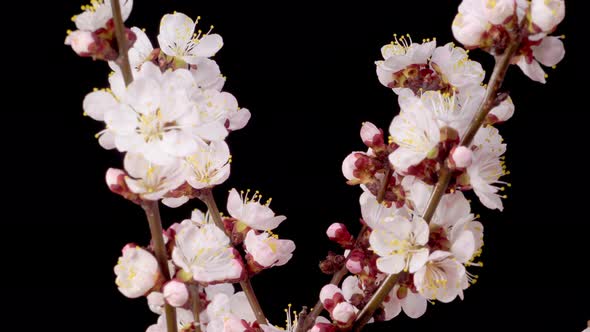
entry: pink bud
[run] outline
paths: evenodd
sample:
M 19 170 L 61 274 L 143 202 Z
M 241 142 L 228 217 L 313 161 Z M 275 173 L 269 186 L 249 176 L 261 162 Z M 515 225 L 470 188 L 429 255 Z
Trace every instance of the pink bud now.
M 383 136 L 383 132 L 373 124 L 370 122 L 364 122 L 361 128 L 360 134 L 362 140 L 368 147 L 372 147 L 376 145 L 383 145 L 384 140 Z
M 70 33 L 70 34 L 66 39 L 66 44 L 71 45 L 72 49 L 79 55 L 84 56 L 88 56 L 91 52 L 91 47 L 95 42 L 94 34 L 89 31 L 76 30 Z
M 335 332 L 337 331 L 336 327 L 332 324 L 328 323 L 317 323 L 312 327 L 311 332 Z
M 114 168 L 109 168 L 106 173 L 106 182 L 110 190 L 117 193 L 120 191 L 120 187 L 119 182 L 121 176 L 125 177 L 126 173 L 123 170 Z
M 327 284 L 321 289 L 320 294 L 320 300 L 323 304 L 327 300 L 333 299 L 336 294 L 341 294 L 341 292 L 340 288 L 335 285 L 331 284 Z
M 326 233 L 330 240 L 334 241 L 341 245 L 346 246 L 352 244 L 353 237 L 349 232 L 344 224 L 340 223 L 334 223 L 327 229 Z
M 183 306 L 187 302 L 189 295 L 188 290 L 186 286 L 183 282 L 176 280 L 171 280 L 163 286 L 163 294 L 165 299 L 167 303 L 174 307 L 178 307 Z
M 351 323 L 356 317 L 356 308 L 351 304 L 347 302 L 342 302 L 337 304 L 333 310 L 331 315 L 334 320 L 338 323 L 343 325 L 347 325 Z
M 362 270 L 362 262 L 364 259 L 364 254 L 361 250 L 355 249 L 348 255 L 348 257 L 346 262 L 346 266 L 349 271 L 350 272 L 354 274 L 360 273 Z
M 352 260 L 347 260 L 346 265 L 348 271 L 354 274 L 357 274 L 361 272 L 362 271 L 362 267 L 361 262 Z
M 136 248 L 138 246 L 134 243 L 130 243 L 128 244 L 127 244 L 123 247 L 122 251 L 123 255 L 127 250 Z
M 451 153 L 451 157 L 453 164 L 454 162 L 455 167 L 463 169 L 468 167 L 471 165 L 472 161 L 473 152 L 468 148 L 463 146 L 459 146 L 455 148 L 454 148 L 452 152 Z

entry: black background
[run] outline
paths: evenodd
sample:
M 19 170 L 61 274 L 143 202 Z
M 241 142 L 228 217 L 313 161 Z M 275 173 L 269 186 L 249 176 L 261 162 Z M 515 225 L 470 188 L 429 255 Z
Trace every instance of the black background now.
M 224 89 L 234 94 L 254 115 L 247 127 L 228 138 L 233 157 L 231 179 L 214 191 L 222 210 L 229 188 L 256 189 L 273 198 L 272 209 L 289 217 L 276 232 L 298 244 L 294 257 L 287 266 L 266 271 L 252 280 L 263 308 L 275 325 L 284 322 L 283 307 L 315 304 L 320 287 L 329 280 L 316 266 L 329 249 L 336 250 L 323 233 L 329 224 L 338 220 L 358 231 L 360 189 L 347 186 L 340 170 L 342 159 L 351 151 L 364 149 L 358 135 L 361 121 L 371 121 L 386 129 L 399 108 L 393 93 L 378 83 L 373 62 L 380 59 L 380 47 L 390 41 L 393 33 L 411 33 L 416 41 L 435 36 L 441 45 L 452 40 L 450 25 L 460 1 L 406 1 L 338 3 L 311 2 L 233 3 L 222 1 L 137 1 L 127 25 L 143 27 L 155 43 L 161 16 L 175 10 L 193 17 L 202 16 L 202 28 L 213 24 L 226 43 L 215 59 L 228 79 Z M 4 126 L 5 193 L 9 198 L 4 215 L 4 278 L 3 289 L 21 328 L 73 331 L 142 331 L 158 318 L 148 310 L 144 299 L 129 300 L 115 289 L 113 268 L 123 246 L 129 242 L 148 244 L 150 234 L 140 208 L 110 193 L 103 181 L 107 167 L 122 167 L 121 153 L 101 149 L 93 137 L 102 125 L 82 115 L 82 98 L 95 87 L 106 87 L 107 64 L 77 57 L 63 42 L 66 30 L 75 28 L 69 18 L 80 11 L 78 2 L 28 4 L 14 14 L 23 21 L 4 33 L 16 37 L 5 54 L 6 79 L 11 85 L 3 113 L 9 115 Z M 487 210 L 477 203 L 473 205 L 485 226 L 484 268 L 470 270 L 480 275 L 479 282 L 466 291 L 466 300 L 430 305 L 425 316 L 413 321 L 402 314 L 390 322 L 369 326 L 368 331 L 513 331 L 581 331 L 590 317 L 589 237 L 587 156 L 588 148 L 587 62 L 583 58 L 587 41 L 582 1 L 567 1 L 567 17 L 556 33 L 565 35 L 566 57 L 556 70 L 548 69 L 549 79 L 546 85 L 531 82 L 514 66 L 504 87 L 511 92 L 517 108 L 514 118 L 500 128 L 508 144 L 507 157 L 511 186 L 503 213 Z M 201 206 L 197 201 L 176 210 L 163 208 L 164 226 L 188 217 L 192 208 Z M 475 50 L 471 54 L 491 72 L 491 56 Z

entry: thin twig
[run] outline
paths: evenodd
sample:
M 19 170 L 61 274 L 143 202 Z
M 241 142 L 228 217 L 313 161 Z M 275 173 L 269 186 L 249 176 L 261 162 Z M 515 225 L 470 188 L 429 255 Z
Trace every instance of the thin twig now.
M 308 331 L 315 323 L 315 321 L 324 309 L 322 302 L 318 300 L 314 307 L 304 318 L 303 322 L 297 326 L 297 332 L 301 332 Z M 387 187 L 389 183 L 389 180 L 393 173 L 393 169 L 390 167 L 388 167 L 377 195 L 377 202 L 382 203 L 387 191 Z M 345 264 L 340 270 L 335 273 L 332 277 L 330 284 L 339 285 L 343 278 L 348 274 L 348 270 Z M 363 237 L 367 229 L 367 225 L 363 225 L 357 236 L 353 248 L 357 247 L 357 245 L 362 237 Z
M 168 265 L 168 257 L 164 243 L 159 206 L 157 201 L 143 201 L 141 205 L 145 212 L 148 220 L 154 251 L 163 279 L 166 281 L 170 280 L 170 273 Z M 116 36 L 119 49 L 118 57 L 116 61 L 122 71 L 125 84 L 127 87 L 133 80 L 128 55 L 128 48 L 123 21 L 121 13 L 121 8 L 119 0 L 112 0 L 111 5 Z M 168 332 L 177 332 L 177 327 L 176 312 L 175 308 L 165 303 L 165 312 Z
M 517 50 L 520 44 L 519 40 L 511 44 L 502 56 L 496 58 L 496 62 L 484 99 L 465 134 L 464 134 L 460 144 L 463 146 L 469 147 L 475 135 L 484 122 L 490 110 L 495 106 L 498 93 L 503 82 L 512 57 Z M 393 274 L 388 276 L 380 287 L 370 300 L 360 312 L 353 327 L 354 332 L 360 331 L 370 319 L 394 286 L 398 276 Z M 439 179 L 428 202 L 427 207 L 423 215 L 424 221 L 429 222 L 434 214 L 443 196 L 446 191 L 451 178 L 451 172 L 447 165 L 448 159 L 440 171 Z
M 162 229 L 158 203 L 157 201 L 143 201 L 141 205 L 145 212 L 147 217 L 151 234 L 153 249 L 164 280 L 166 281 L 170 280 L 170 273 L 168 263 L 168 257 L 165 245 L 163 239 L 163 231 Z M 176 312 L 175 308 L 166 303 L 165 308 L 168 332 L 177 332 Z
M 190 293 L 192 300 L 192 304 L 191 304 L 194 317 L 195 327 L 195 332 L 200 332 L 202 331 L 200 323 L 200 318 L 201 306 L 198 288 L 199 286 L 195 284 L 190 284 L 189 287 Z
M 113 16 L 113 21 L 115 29 L 115 33 L 119 50 L 118 51 L 118 57 L 115 61 L 120 68 L 122 72 L 124 81 L 127 86 L 132 82 L 133 78 L 130 63 L 128 57 L 128 46 L 125 29 L 121 13 L 121 8 L 119 0 L 112 0 L 111 4 Z
M 258 324 L 269 324 L 265 316 L 257 298 L 254 291 L 248 275 L 246 275 L 245 280 L 241 281 L 240 282 L 241 287 L 245 294 L 252 308 L 257 320 Z M 200 198 L 207 206 L 209 213 L 217 227 L 218 227 L 225 232 L 227 236 L 231 239 L 231 234 L 229 234 L 225 228 L 220 214 L 216 203 L 210 189 L 202 191 Z

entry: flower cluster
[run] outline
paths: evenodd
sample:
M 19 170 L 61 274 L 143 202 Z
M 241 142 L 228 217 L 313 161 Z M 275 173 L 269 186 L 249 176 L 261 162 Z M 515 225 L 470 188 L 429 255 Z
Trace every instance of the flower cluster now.
M 451 43 L 441 46 L 434 40 L 412 41 L 409 35 L 400 37 L 394 34 L 394 41 L 380 49 L 384 59 L 376 62 L 377 77 L 381 83 L 398 95 L 400 112 L 390 123 L 388 140 L 383 130 L 368 121 L 362 124 L 360 135 L 367 150 L 351 152 L 343 161 L 342 171 L 349 185 L 359 185 L 363 190 L 360 200 L 363 228 L 356 240 L 341 223 L 331 224 L 326 234 L 344 250 L 344 255 L 331 253 L 320 265 L 325 273 L 331 274 L 344 267 L 350 274 L 340 285 L 328 284 L 321 290 L 320 300 L 332 319 L 334 329 L 348 329 L 357 317 L 358 311 L 367 305 L 385 279 L 395 275 L 394 286 L 371 317 L 373 321 L 391 320 L 403 310 L 408 317 L 417 318 L 426 312 L 428 303 L 436 300 L 447 303 L 464 296 L 464 290 L 477 281 L 477 276 L 469 272 L 467 268 L 484 265 L 478 260 L 483 248 L 483 226 L 473 213 L 464 192 L 473 191 L 483 206 L 502 211 L 505 188 L 511 185 L 500 178 L 508 173 L 504 161 L 506 146 L 496 126 L 512 117 L 515 105 L 507 94 L 499 93 L 486 100 L 485 72 L 480 64 L 468 58 L 468 51 Z M 455 37 L 468 48 L 481 48 L 499 57 L 512 46 L 510 63 L 518 64 L 532 80 L 545 82 L 537 61 L 552 67 L 564 56 L 563 45 L 558 38 L 548 36 L 563 18 L 563 1 L 507 1 L 464 0 L 453 25 Z M 436 208 L 428 217 L 424 217 L 435 187 L 445 172 L 449 182 Z M 483 107 L 489 107 L 481 128 L 472 133 L 472 121 Z
M 259 191 L 252 195 L 232 189 L 227 200 L 228 217 L 221 218 L 209 189 L 229 179 L 231 155 L 225 139 L 231 132 L 243 128 L 250 119 L 250 111 L 239 107 L 235 96 L 222 90 L 225 81 L 216 62 L 212 58 L 224 44 L 220 35 L 195 29 L 200 18 L 194 21 L 182 13 L 167 14 L 162 18 L 158 38 L 158 48 L 154 48 L 143 30 L 135 27 L 127 30 L 126 41 L 116 40 L 111 1 L 93 1 L 91 5 L 83 6 L 84 13 L 74 17 L 78 30 L 69 33 L 66 42 L 79 55 L 107 61 L 113 71 L 109 77 L 110 87 L 103 89 L 96 89 L 85 97 L 83 102 L 84 114 L 105 124 L 105 128 L 96 135 L 101 146 L 106 149 L 115 149 L 124 153 L 124 170 L 112 168 L 106 172 L 106 181 L 110 190 L 143 207 L 148 215 L 156 213 L 159 201 L 171 207 L 180 206 L 192 198 L 199 198 L 208 205 L 211 213 L 194 210 L 191 218 L 174 224 L 161 233 L 160 220 L 150 222 L 153 240 L 149 246 L 126 245 L 115 268 L 116 284 L 121 293 L 130 298 L 146 297 L 151 310 L 160 315 L 157 323 L 147 328 L 148 332 L 167 331 L 176 316 L 178 331 L 250 331 L 275 328 L 254 314 L 252 300 L 244 293 L 252 291 L 242 285 L 243 292 L 234 293 L 233 283 L 242 283 L 263 270 L 286 264 L 291 259 L 295 244 L 272 233 L 287 217 L 276 215 L 269 206 L 271 199 L 263 203 Z M 129 44 L 128 56 L 130 73 L 124 73 L 126 67 L 115 48 L 121 41 Z M 133 1 L 123 1 L 121 8 L 123 20 L 129 16 Z
M 439 46 L 434 38 L 417 43 L 405 34 L 381 48 L 383 59 L 375 62 L 378 80 L 398 96 L 400 111 L 390 123 L 387 138 L 384 130 L 369 122 L 363 123 L 359 134 L 367 150 L 351 152 L 342 162 L 342 172 L 349 185 L 360 185 L 361 233 L 355 238 L 342 223 L 333 223 L 325 233 L 344 253 L 331 252 L 319 266 L 324 273 L 335 274 L 332 283 L 323 287 L 318 298 L 331 319 L 320 317 L 318 311 L 291 316 L 290 305 L 287 311 L 287 331 L 330 332 L 356 330 L 368 321 L 388 321 L 403 312 L 413 319 L 426 313 L 428 302 L 449 302 L 464 297 L 464 291 L 478 280 L 468 269 L 482 266 L 483 228 L 465 195 L 472 191 L 484 207 L 502 211 L 507 183 L 502 177 L 508 174 L 503 155 L 507 150 L 497 126 L 511 118 L 515 108 L 509 95 L 499 90 L 509 64 L 517 64 L 529 78 L 544 83 L 546 75 L 540 65 L 555 66 L 566 54 L 561 39 L 551 35 L 565 16 L 564 0 L 463 0 L 453 24 L 454 36 L 466 49 L 451 43 Z M 259 192 L 230 190 L 224 216 L 220 214 L 210 189 L 229 179 L 231 156 L 225 137 L 248 124 L 251 114 L 247 109 L 239 107 L 236 98 L 223 90 L 225 78 L 212 58 L 224 45 L 220 35 L 197 29 L 198 22 L 179 12 L 162 17 L 156 48 L 141 28 L 125 28 L 122 21 L 131 14 L 132 0 L 93 0 L 73 19 L 78 30 L 69 32 L 65 42 L 80 56 L 107 61 L 112 69 L 108 88 L 94 90 L 83 99 L 84 114 L 105 124 L 96 137 L 103 148 L 124 153 L 124 169 L 110 168 L 105 175 L 109 189 L 145 209 L 153 239 L 146 248 L 132 243 L 125 246 L 114 270 L 119 291 L 128 298 L 146 297 L 150 309 L 161 317 L 146 331 L 277 332 L 262 313 L 248 279 L 271 267 L 285 265 L 292 257 L 296 245 L 273 232 L 287 217 L 275 214 Z M 208 211 L 194 210 L 191 217 L 162 231 L 158 202 L 174 208 L 194 198 L 199 198 L 207 205 Z M 469 49 L 479 48 L 494 55 L 498 62 L 488 86 L 484 85 L 485 72 L 480 64 L 469 58 Z M 242 291 L 236 293 L 233 283 L 240 283 Z
M 231 217 L 226 218 L 226 225 L 241 229 L 247 235 L 243 241 L 232 241 L 228 235 L 214 224 L 209 214 L 196 209 L 192 213 L 191 218 L 172 225 L 164 232 L 170 276 L 166 277 L 162 275 L 151 246 L 142 248 L 134 244 L 126 245 L 123 249 L 123 254 L 115 267 L 116 283 L 121 293 L 130 298 L 146 296 L 151 310 L 161 316 L 156 324 L 148 328 L 147 332 L 164 331 L 166 319 L 163 305 L 167 304 L 177 309 L 178 331 L 193 331 L 196 325 L 193 303 L 198 300 L 200 316 L 198 321 L 203 331 L 248 331 L 258 326 L 250 305 L 243 291 L 234 294 L 233 284 L 268 268 L 283 265 L 289 261 L 295 248 L 294 242 L 287 240 L 279 240 L 276 235 L 270 235 L 270 230 L 264 231 L 256 230 L 271 224 L 276 228 L 286 217 L 276 216 L 269 207 L 251 199 L 244 201 L 233 188 L 228 199 L 228 210 Z M 242 252 L 246 253 L 244 260 Z
M 102 147 L 128 153 L 125 157 L 125 183 L 113 189 L 127 197 L 131 193 L 145 200 L 162 200 L 165 204 L 175 207 L 198 195 L 198 191 L 223 183 L 229 177 L 231 156 L 228 146 L 224 140 L 230 132 L 243 128 L 250 118 L 250 112 L 244 108 L 240 108 L 234 96 L 222 90 L 225 81 L 215 61 L 210 59 L 223 45 L 221 35 L 194 31 L 196 23 L 184 14 L 176 13 L 163 16 L 158 37 L 161 48 L 154 49 L 142 29 L 134 28 L 130 30 L 138 39 L 129 51 L 134 81 L 126 87 L 121 71 L 115 62 L 109 62 L 114 71 L 109 78 L 110 88 L 99 89 L 87 95 L 83 103 L 84 113 L 97 121 L 104 121 L 105 129 L 96 135 Z M 79 17 L 98 14 L 98 10 L 83 13 Z
M 518 37 L 520 46 L 512 62 L 518 65 L 527 76 L 536 81 L 545 83 L 546 75 L 540 64 L 550 67 L 557 65 L 563 58 L 565 54 L 564 46 L 559 37 L 550 36 L 565 17 L 565 0 L 534 0 L 530 1 L 518 0 L 464 0 L 460 6 L 452 26 L 455 37 L 468 48 L 481 48 L 495 55 L 503 54 L 508 45 L 514 42 Z

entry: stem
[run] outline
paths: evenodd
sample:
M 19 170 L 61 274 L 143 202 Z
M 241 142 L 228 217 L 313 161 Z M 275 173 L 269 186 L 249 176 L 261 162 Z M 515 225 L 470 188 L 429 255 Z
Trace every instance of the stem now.
M 126 37 L 125 27 L 122 20 L 120 1 L 118 0 L 112 0 L 111 4 L 113 16 L 113 20 L 117 42 L 119 48 L 118 57 L 115 62 L 118 64 L 122 72 L 125 84 L 128 85 L 132 82 L 133 78 L 129 61 L 128 56 L 128 45 Z
M 302 324 L 298 324 L 297 328 L 297 332 L 301 332 L 308 331 L 315 323 L 315 321 L 324 309 L 322 302 L 318 300 L 313 309 L 307 315 L 304 320 Z M 393 173 L 393 169 L 389 166 L 384 177 L 384 182 L 382 183 L 377 196 L 377 200 L 380 204 L 382 202 L 386 193 L 389 180 Z M 334 274 L 329 284 L 339 285 L 343 278 L 348 274 L 348 270 L 345 264 L 341 269 Z M 363 225 L 356 238 L 353 248 L 356 248 L 360 240 L 364 235 L 368 227 L 365 225 Z
M 265 316 L 257 298 L 254 291 L 248 275 L 247 274 L 244 280 L 239 282 L 242 289 L 246 295 L 256 317 L 258 324 L 269 324 Z M 207 206 L 209 213 L 217 227 L 224 231 L 231 240 L 231 234 L 229 234 L 225 228 L 215 200 L 210 189 L 207 189 L 202 191 L 200 198 Z
M 497 101 L 496 97 L 504 79 L 512 57 L 518 49 L 520 45 L 520 40 L 516 40 L 515 42 L 511 43 L 502 56 L 496 58 L 496 63 L 485 94 L 484 99 L 477 112 L 470 124 L 468 129 L 462 138 L 460 145 L 462 146 L 469 147 L 475 135 L 484 122 L 491 109 L 496 105 Z M 394 286 L 397 280 L 397 275 L 391 275 L 388 276 L 384 282 L 359 314 L 353 327 L 354 332 L 360 331 L 370 319 Z M 438 181 L 430 197 L 425 211 L 423 215 L 424 220 L 429 223 L 441 200 L 448 187 L 451 177 L 451 172 L 447 166 L 448 158 L 441 168 Z
M 170 273 L 168 265 L 168 257 L 165 245 L 163 239 L 163 233 L 158 203 L 157 201 L 143 201 L 141 205 L 145 212 L 147 217 L 151 234 L 153 249 L 164 281 L 170 280 Z M 167 332 L 177 332 L 176 312 L 175 308 L 166 303 L 165 306 L 165 310 L 167 322 Z
M 190 285 L 189 286 L 189 290 L 191 295 L 192 301 L 192 311 L 194 316 L 195 328 L 195 332 L 200 332 L 202 331 L 200 323 L 200 314 L 201 310 L 200 305 L 200 300 L 198 288 L 198 285 L 192 284 Z
M 164 281 L 170 280 L 170 273 L 168 263 L 168 257 L 163 238 L 163 234 L 158 202 L 156 201 L 143 201 L 141 205 L 145 212 L 147 217 L 151 234 L 154 252 Z M 125 84 L 127 87 L 134 80 L 131 72 L 131 68 L 128 57 L 128 48 L 124 25 L 121 13 L 120 0 L 112 0 L 111 5 L 116 36 L 119 49 L 119 53 L 116 61 L 122 71 Z M 165 303 L 165 313 L 167 324 L 167 332 L 177 332 L 177 325 L 176 312 L 175 308 Z

